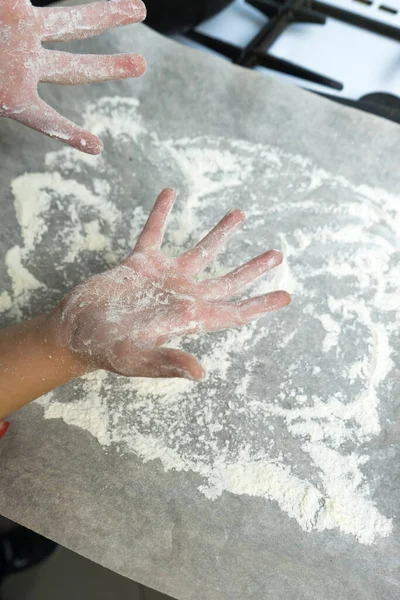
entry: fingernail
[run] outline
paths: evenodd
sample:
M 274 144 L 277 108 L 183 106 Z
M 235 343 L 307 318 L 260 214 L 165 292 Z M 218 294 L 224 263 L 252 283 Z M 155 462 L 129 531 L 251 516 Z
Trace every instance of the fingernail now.
M 192 379 L 196 381 L 202 381 L 206 379 L 207 373 L 205 369 L 201 366 L 200 366 L 199 370 L 198 368 L 196 374 L 191 376 L 191 380 Z
M 0 429 L 0 439 L 4 436 L 8 429 L 10 425 L 10 422 L 6 421 L 4 421 Z

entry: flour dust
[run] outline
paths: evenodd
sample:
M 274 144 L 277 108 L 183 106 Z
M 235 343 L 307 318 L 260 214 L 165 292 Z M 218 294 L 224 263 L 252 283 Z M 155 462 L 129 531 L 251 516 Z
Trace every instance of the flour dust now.
M 257 294 L 274 288 L 294 292 L 293 306 L 242 329 L 176 340 L 171 344 L 192 351 L 209 371 L 207 380 L 197 385 L 186 380 L 126 379 L 102 372 L 79 379 L 39 400 L 46 418 L 58 418 L 89 431 L 102 446 L 137 455 L 145 461 L 159 459 L 166 470 L 194 471 L 204 479 L 199 491 L 212 500 L 225 491 L 264 498 L 274 502 L 305 531 L 338 530 L 367 545 L 392 532 L 392 515 L 382 514 L 373 499 L 379 488 L 379 473 L 369 449 L 381 433 L 381 411 L 389 406 L 388 383 L 393 365 L 394 325 L 399 320 L 400 270 L 398 232 L 400 228 L 400 200 L 384 190 L 353 186 L 349 181 L 318 169 L 305 159 L 268 146 L 223 138 L 161 139 L 143 124 L 137 99 L 103 98 L 87 107 L 84 126 L 106 139 L 106 152 L 100 157 L 91 157 L 67 148 L 46 155 L 43 173 L 26 173 L 12 182 L 16 215 L 21 231 L 21 246 L 10 248 L 5 258 L 11 285 L 0 294 L 0 310 L 9 321 L 27 316 L 33 307 L 50 308 L 78 281 L 121 260 L 129 251 L 161 186 L 177 186 L 179 197 L 167 230 L 165 252 L 175 252 L 192 244 L 234 205 L 247 210 L 248 222 L 210 272 L 218 275 L 272 246 L 282 250 L 287 258 L 273 276 L 257 283 L 251 292 Z M 154 187 L 154 197 L 143 197 L 142 191 Z

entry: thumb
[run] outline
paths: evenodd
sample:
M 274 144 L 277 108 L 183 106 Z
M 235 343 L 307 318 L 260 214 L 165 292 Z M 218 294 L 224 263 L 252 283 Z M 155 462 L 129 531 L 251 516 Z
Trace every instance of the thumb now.
M 205 375 L 205 371 L 201 364 L 195 357 L 190 354 L 180 350 L 150 345 L 137 345 L 125 340 L 124 342 L 120 342 L 114 346 L 112 354 L 109 358 L 109 364 L 112 370 L 122 375 L 132 377 L 141 377 L 166 378 L 177 377 L 198 380 L 204 379 Z
M 148 374 L 141 376 L 156 377 L 178 377 L 199 380 L 204 379 L 205 375 L 205 370 L 199 361 L 192 355 L 186 352 L 177 349 L 154 347 L 148 358 L 147 366 Z

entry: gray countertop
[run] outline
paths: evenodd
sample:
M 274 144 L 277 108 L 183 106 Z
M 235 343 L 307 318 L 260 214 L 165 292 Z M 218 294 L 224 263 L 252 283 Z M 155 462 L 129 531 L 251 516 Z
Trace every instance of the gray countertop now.
M 399 503 L 399 313 L 399 187 L 398 154 L 400 134 L 399 126 L 334 104 L 280 82 L 232 66 L 223 61 L 177 45 L 138 25 L 73 46 L 91 52 L 141 51 L 148 60 L 148 74 L 140 80 L 70 88 L 46 87 L 40 93 L 63 113 L 99 132 L 106 145 L 102 159 L 88 159 L 12 122 L 0 121 L 1 175 L 0 268 L 3 294 L 0 326 L 48 310 L 76 282 L 125 256 L 160 188 L 173 184 L 180 192 L 167 237 L 170 246 L 188 245 L 235 204 L 249 212 L 248 224 L 219 261 L 217 270 L 228 268 L 269 247 L 281 247 L 288 260 L 268 285 L 292 290 L 293 305 L 243 331 L 176 342 L 190 347 L 209 367 L 210 379 L 192 388 L 154 386 L 110 376 L 74 382 L 12 416 L 12 426 L 0 445 L 0 513 L 119 573 L 180 599 L 396 599 L 400 588 Z M 15 265 L 20 261 L 30 274 L 18 279 Z

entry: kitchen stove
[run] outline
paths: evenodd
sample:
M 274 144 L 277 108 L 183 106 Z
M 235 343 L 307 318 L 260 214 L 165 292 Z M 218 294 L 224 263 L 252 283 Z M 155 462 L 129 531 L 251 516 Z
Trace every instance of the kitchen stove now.
M 331 0 L 327 1 L 305 0 L 236 0 L 216 16 L 204 22 L 184 35 L 172 36 L 184 44 L 216 54 L 237 64 L 278 77 L 309 90 L 400 122 L 400 0 Z

